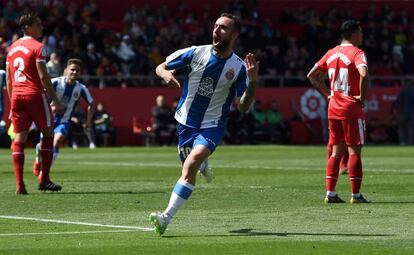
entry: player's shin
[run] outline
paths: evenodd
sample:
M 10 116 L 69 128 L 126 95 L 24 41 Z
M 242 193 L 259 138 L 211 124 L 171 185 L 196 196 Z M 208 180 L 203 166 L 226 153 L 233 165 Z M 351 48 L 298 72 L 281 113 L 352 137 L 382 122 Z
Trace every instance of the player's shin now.
M 339 169 L 341 158 L 334 157 L 330 157 L 328 160 L 326 171 L 326 185 L 327 195 L 331 196 L 335 196 L 336 194 L 335 189 L 336 191 L 336 186 L 338 178 L 339 173 Z
M 53 158 L 52 163 L 53 165 L 56 160 L 59 154 L 59 147 L 57 146 L 56 145 L 53 149 Z
M 41 147 L 40 142 L 36 144 L 35 151 L 35 162 L 39 162 L 39 163 L 41 162 L 40 149 Z
M 185 202 L 188 200 L 192 193 L 195 186 L 187 182 L 180 180 L 176 183 L 170 198 L 169 203 L 166 209 L 163 213 L 167 218 L 169 222 L 170 221 Z
M 14 170 L 16 181 L 16 189 L 24 188 L 23 173 L 24 164 L 25 158 L 24 150 L 25 144 L 23 143 L 17 142 L 13 142 L 12 150 L 12 154 Z
M 50 182 L 49 173 L 53 158 L 53 138 L 51 137 L 43 137 L 41 143 L 41 150 L 40 150 L 42 161 L 42 167 L 41 182 L 46 183 Z
M 362 171 L 362 167 L 361 154 L 354 153 L 356 154 L 350 154 L 349 159 L 348 167 L 349 169 L 349 178 L 351 183 L 351 187 L 353 196 L 359 196 L 362 179 L 363 174 Z

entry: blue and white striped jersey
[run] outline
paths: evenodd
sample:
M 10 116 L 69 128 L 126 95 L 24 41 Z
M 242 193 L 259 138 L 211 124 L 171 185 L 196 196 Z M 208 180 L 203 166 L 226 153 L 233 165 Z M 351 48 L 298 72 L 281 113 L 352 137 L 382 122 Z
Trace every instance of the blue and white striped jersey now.
M 229 110 L 232 102 L 235 96 L 241 97 L 247 87 L 248 81 L 244 62 L 234 52 L 227 60 L 214 55 L 212 45 L 205 45 L 203 46 L 195 46 L 179 50 L 167 57 L 166 62 L 166 68 L 169 70 L 189 67 L 189 70 L 182 85 L 182 94 L 176 110 L 175 117 L 178 122 L 184 125 L 195 128 L 225 127 Z
M 55 114 L 54 119 L 54 125 L 55 127 L 61 123 L 69 123 L 73 113 L 75 110 L 80 98 L 82 98 L 90 105 L 93 101 L 92 97 L 86 86 L 81 83 L 77 81 L 73 86 L 67 84 L 64 76 L 60 77 L 54 78 L 51 81 L 54 89 L 55 89 L 57 96 L 61 102 L 65 107 L 65 111 L 63 115 Z

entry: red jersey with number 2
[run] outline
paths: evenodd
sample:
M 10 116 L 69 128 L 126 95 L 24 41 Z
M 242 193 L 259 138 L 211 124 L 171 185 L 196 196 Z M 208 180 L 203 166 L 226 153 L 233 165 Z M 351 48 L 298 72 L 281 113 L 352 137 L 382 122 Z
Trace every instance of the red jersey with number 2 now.
M 359 67 L 364 66 L 368 67 L 364 51 L 350 44 L 341 44 L 330 50 L 315 64 L 321 69 L 328 72 L 331 91 L 331 97 L 328 108 L 328 119 L 335 119 L 344 120 L 361 118 L 365 118 L 361 102 L 353 98 L 353 96 L 360 96 L 360 76 L 358 70 Z
M 44 92 L 36 66 L 36 62 L 45 62 L 46 58 L 46 54 L 42 43 L 39 42 L 31 37 L 26 36 L 17 40 L 9 47 L 6 62 L 9 66 L 10 73 L 13 89 L 13 94 L 18 95 L 24 95 L 39 94 Z

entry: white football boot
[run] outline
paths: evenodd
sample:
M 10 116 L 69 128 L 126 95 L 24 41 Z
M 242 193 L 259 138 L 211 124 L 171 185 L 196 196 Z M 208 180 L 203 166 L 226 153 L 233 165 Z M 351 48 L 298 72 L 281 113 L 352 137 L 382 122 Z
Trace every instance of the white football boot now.
M 206 158 L 206 160 L 202 162 L 199 168 L 199 171 L 201 175 L 205 180 L 207 183 L 211 183 L 213 179 L 213 173 L 211 169 L 208 165 L 208 161 Z

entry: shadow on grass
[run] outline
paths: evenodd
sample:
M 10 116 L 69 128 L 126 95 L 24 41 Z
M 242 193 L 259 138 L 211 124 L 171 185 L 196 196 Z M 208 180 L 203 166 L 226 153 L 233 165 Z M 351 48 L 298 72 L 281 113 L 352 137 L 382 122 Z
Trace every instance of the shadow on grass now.
M 246 236 L 275 236 L 279 237 L 298 236 L 333 236 L 356 237 L 385 237 L 394 236 L 396 235 L 382 234 L 361 234 L 339 233 L 312 233 L 290 232 L 265 232 L 252 229 L 240 229 L 234 230 L 229 231 L 229 234 L 215 235 L 196 235 L 198 236 L 191 235 L 191 237 L 230 237 L 241 236 L 239 237 Z M 169 235 L 161 237 L 165 238 L 174 238 L 187 237 L 189 236 Z
M 373 202 L 373 204 L 414 204 L 414 201 L 381 201 L 379 202 Z
M 66 192 L 62 191 L 64 192 L 50 192 L 34 193 L 30 193 L 30 195 L 77 195 L 81 194 L 82 195 L 91 195 L 110 194 L 124 194 L 128 195 L 128 194 L 132 195 L 141 194 L 139 195 L 152 194 L 165 194 L 168 192 L 156 191 L 144 191 L 140 192 L 132 191 L 80 191 Z
M 341 236 L 360 237 L 380 237 L 389 236 L 393 236 L 395 235 L 383 234 L 362 234 L 340 233 L 312 233 L 290 232 L 267 232 L 257 231 L 253 229 L 239 229 L 237 230 L 233 230 L 228 232 L 232 234 L 237 234 L 243 236 L 280 236 L 284 237 L 289 236 Z

